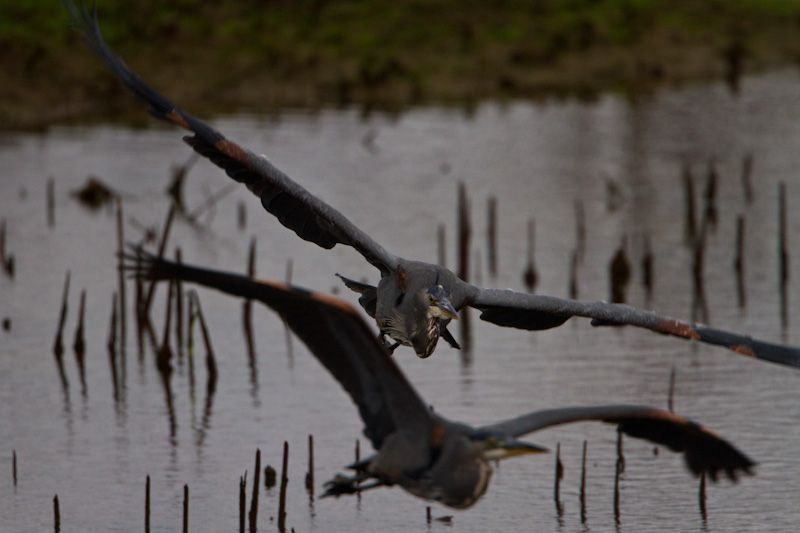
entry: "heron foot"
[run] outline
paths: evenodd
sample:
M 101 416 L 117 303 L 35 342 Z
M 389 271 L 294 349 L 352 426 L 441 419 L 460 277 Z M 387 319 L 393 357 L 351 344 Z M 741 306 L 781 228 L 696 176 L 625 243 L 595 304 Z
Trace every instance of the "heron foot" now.
M 393 344 L 390 343 L 386 337 L 385 333 L 381 332 L 379 335 L 379 340 L 389 353 L 389 354 L 393 354 L 394 350 L 402 344 L 401 342 L 396 342 Z
M 334 478 L 324 483 L 325 491 L 320 497 L 323 498 L 333 496 L 339 497 L 338 496 L 346 494 L 354 494 L 360 492 L 360 483 L 365 479 L 364 476 L 359 475 L 353 476 L 346 476 L 338 473 Z

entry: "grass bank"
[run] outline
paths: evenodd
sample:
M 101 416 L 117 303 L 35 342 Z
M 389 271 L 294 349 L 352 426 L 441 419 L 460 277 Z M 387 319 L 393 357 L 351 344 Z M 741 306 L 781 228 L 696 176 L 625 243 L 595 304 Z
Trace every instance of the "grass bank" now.
M 468 104 L 484 98 L 592 97 L 609 89 L 633 93 L 694 80 L 727 77 L 733 85 L 738 75 L 800 60 L 800 0 L 406 0 L 384 1 L 350 0 L 237 0 L 211 3 L 198 0 L 141 0 L 137 2 L 100 0 L 98 8 L 101 26 L 109 44 L 144 78 L 181 105 L 201 115 L 237 109 L 265 110 L 289 106 L 311 108 L 351 104 L 392 109 L 423 103 Z M 0 123 L 2 129 L 43 127 L 55 122 L 127 117 L 134 103 L 68 26 L 68 16 L 58 0 L 13 0 L 0 5 Z

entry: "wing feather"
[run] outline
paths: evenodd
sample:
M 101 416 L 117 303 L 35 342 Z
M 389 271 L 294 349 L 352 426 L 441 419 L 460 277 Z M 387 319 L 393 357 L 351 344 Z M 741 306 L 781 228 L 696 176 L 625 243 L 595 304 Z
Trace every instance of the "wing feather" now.
M 620 432 L 664 446 L 675 452 L 683 452 L 688 468 L 696 475 L 707 473 L 714 481 L 720 472 L 724 472 L 729 479 L 735 480 L 740 473 L 751 473 L 756 463 L 728 442 L 698 423 L 662 409 L 637 405 L 607 405 L 603 406 L 584 406 L 548 409 L 538 411 L 477 429 L 477 435 L 494 436 L 498 439 L 505 437 L 516 437 L 561 424 L 584 421 L 600 421 L 617 425 Z

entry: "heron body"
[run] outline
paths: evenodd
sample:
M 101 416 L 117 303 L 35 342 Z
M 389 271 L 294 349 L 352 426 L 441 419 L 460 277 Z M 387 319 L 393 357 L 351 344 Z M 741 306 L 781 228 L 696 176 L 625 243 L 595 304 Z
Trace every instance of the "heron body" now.
M 376 307 L 374 317 L 381 332 L 393 338 L 400 344 L 413 347 L 419 357 L 424 358 L 431 355 L 450 320 L 457 317 L 457 311 L 464 305 L 458 289 L 460 280 L 450 271 L 437 265 L 420 262 L 403 260 L 399 262 L 397 268 L 382 276 L 376 290 Z M 457 291 L 454 299 L 453 290 Z
M 435 501 L 454 508 L 468 508 L 478 501 L 488 490 L 493 471 L 485 457 L 486 445 L 484 441 L 470 439 L 460 426 L 443 421 L 435 428 L 442 433 L 437 443 L 430 442 L 428 454 L 433 460 L 423 469 L 416 471 L 411 470 L 401 478 L 400 485 L 408 492 L 420 498 Z M 382 451 L 383 455 L 392 456 L 391 451 Z M 376 466 L 379 473 L 381 465 L 379 459 Z

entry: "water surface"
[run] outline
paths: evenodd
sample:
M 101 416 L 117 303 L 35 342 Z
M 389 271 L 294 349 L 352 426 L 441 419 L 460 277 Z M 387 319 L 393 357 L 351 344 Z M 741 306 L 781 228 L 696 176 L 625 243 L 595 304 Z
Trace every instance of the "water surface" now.
M 287 526 L 299 531 L 517 530 L 658 531 L 792 530 L 800 520 L 799 376 L 797 371 L 638 330 L 599 330 L 580 320 L 535 335 L 474 322 L 472 362 L 444 345 L 428 360 L 420 361 L 408 350 L 397 350 L 397 360 L 422 395 L 443 415 L 477 425 L 542 407 L 623 402 L 666 406 L 670 371 L 676 368 L 675 409 L 724 435 L 760 463 L 755 477 L 709 486 L 706 519 L 697 507 L 698 482 L 683 468 L 680 457 L 632 439 L 625 440 L 627 466 L 621 485 L 621 515 L 613 517 L 616 431 L 600 424 L 573 425 L 536 434 L 531 440 L 554 449 L 560 441 L 566 470 L 562 488 L 564 515 L 560 518 L 552 501 L 554 455 L 530 457 L 499 465 L 488 494 L 469 511 L 455 511 L 419 500 L 396 488 L 371 491 L 358 498 L 311 500 L 304 489 L 308 435 L 315 435 L 315 491 L 352 459 L 361 424 L 351 400 L 295 339 L 290 357 L 281 320 L 264 308 L 255 308 L 257 366 L 252 374 L 242 333 L 241 302 L 210 291 L 199 291 L 220 370 L 216 393 L 207 404 L 203 347 L 197 350 L 195 396 L 191 396 L 186 359 L 173 374 L 174 434 L 151 350 L 140 363 L 129 324 L 125 387 L 120 402 L 114 402 L 106 345 L 112 296 L 116 287 L 116 230 L 113 212 L 85 210 L 69 195 L 92 173 L 123 195 L 126 239 L 139 240 L 140 226 L 161 227 L 167 210 L 170 168 L 190 156 L 176 129 L 155 125 L 141 131 L 112 126 L 55 128 L 42 135 L 4 134 L 0 139 L 0 217 L 7 221 L 7 250 L 17 258 L 15 279 L 0 275 L 0 318 L 9 317 L 12 329 L 0 333 L 0 524 L 2 531 L 46 530 L 53 526 L 52 497 L 58 493 L 64 531 L 128 531 L 143 528 L 145 476 L 152 476 L 152 531 L 175 531 L 180 527 L 184 483 L 190 487 L 190 531 L 235 531 L 238 524 L 238 483 L 245 470 L 252 481 L 255 449 L 262 450 L 262 463 L 280 468 L 283 441 L 290 443 Z M 631 102 L 609 95 L 595 103 L 483 104 L 472 110 L 422 108 L 394 116 L 374 114 L 366 118 L 351 110 L 220 117 L 212 122 L 230 138 L 266 156 L 304 186 L 338 208 L 390 250 L 410 258 L 437 261 L 436 225 L 447 225 L 448 266 L 454 267 L 456 184 L 466 183 L 473 213 L 473 282 L 523 290 L 528 219 L 535 218 L 538 293 L 567 296 L 570 258 L 577 244 L 576 204 L 586 221 L 585 251 L 578 269 L 578 296 L 585 300 L 608 299 L 608 264 L 624 237 L 634 269 L 628 303 L 686 319 L 692 314 L 691 250 L 685 243 L 684 163 L 693 173 L 699 216 L 710 159 L 717 170 L 717 227 L 709 234 L 704 278 L 709 323 L 769 340 L 800 344 L 797 327 L 799 276 L 791 257 L 787 328 L 782 327 L 778 286 L 778 183 L 787 183 L 789 252 L 798 249 L 800 219 L 791 208 L 800 198 L 800 84 L 794 71 L 746 78 L 736 99 L 721 85 L 694 86 Z M 357 300 L 340 286 L 333 273 L 377 281 L 377 273 L 350 249 L 320 250 L 281 227 L 246 190 L 236 189 L 196 226 L 178 218 L 170 242 L 182 248 L 184 260 L 214 268 L 243 271 L 251 238 L 257 238 L 257 274 L 282 280 L 291 259 L 295 284 Z M 201 160 L 191 169 L 186 189 L 187 205 L 195 207 L 230 183 L 215 167 Z M 72 275 L 65 343 L 68 390 L 62 388 L 52 350 L 66 271 Z M 87 393 L 84 397 L 71 347 L 81 289 L 86 289 Z M 492 279 L 486 265 L 486 204 L 492 194 L 498 199 L 499 274 Z M 736 219 L 744 216 L 746 307 L 739 308 L 733 267 Z M 261 489 L 259 529 L 276 530 L 278 493 Z M 582 525 L 578 494 L 582 443 L 588 439 L 587 514 Z M 654 258 L 654 288 L 649 297 L 641 282 L 640 263 L 648 238 Z M 753 156 L 753 202 L 747 203 L 741 179 L 743 159 Z M 50 177 L 55 182 L 55 228 L 46 225 L 46 185 Z M 247 229 L 237 228 L 237 205 L 247 206 Z M 452 522 L 425 522 L 427 504 L 435 517 L 453 515 Z M 164 289 L 156 294 L 154 317 L 163 316 Z M 12 486 L 11 456 L 17 450 L 18 486 Z

